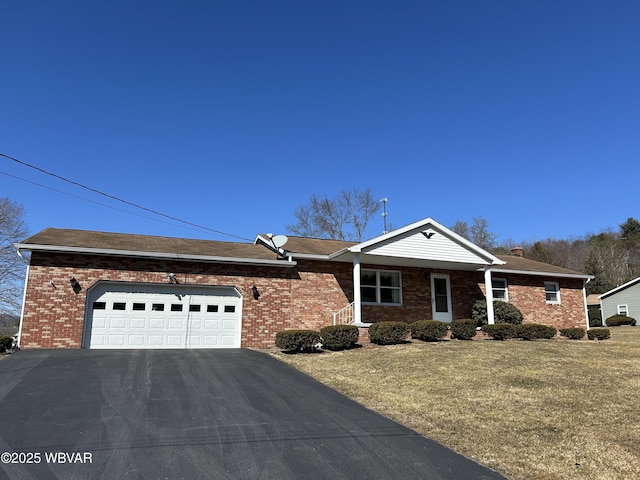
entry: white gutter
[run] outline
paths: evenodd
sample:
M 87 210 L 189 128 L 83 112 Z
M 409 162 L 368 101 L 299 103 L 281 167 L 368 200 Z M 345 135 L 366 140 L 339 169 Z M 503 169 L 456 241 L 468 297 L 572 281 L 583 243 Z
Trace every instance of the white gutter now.
M 311 260 L 322 260 L 326 261 L 331 260 L 331 256 L 327 255 L 313 254 L 300 253 L 294 252 L 287 252 L 287 255 L 292 258 L 304 259 Z
M 227 257 L 186 254 L 159 252 L 130 251 L 126 250 L 106 249 L 93 248 L 27 244 L 13 244 L 18 250 L 35 251 L 58 252 L 80 254 L 123 256 L 159 259 L 166 259 L 234 264 L 263 266 L 292 267 L 296 265 L 295 261 L 274 260 L 233 257 Z
M 564 278 L 589 279 L 589 280 L 595 278 L 590 275 L 579 274 L 559 273 L 548 272 L 538 271 L 516 270 L 500 268 L 492 268 L 492 272 L 497 273 L 531 275 Z

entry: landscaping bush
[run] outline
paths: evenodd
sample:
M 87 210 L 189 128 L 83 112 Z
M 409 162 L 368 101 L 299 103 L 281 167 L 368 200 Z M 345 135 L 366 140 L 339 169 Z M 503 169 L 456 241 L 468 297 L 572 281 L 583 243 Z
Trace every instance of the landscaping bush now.
M 636 325 L 636 321 L 634 318 L 624 315 L 614 315 L 607 318 L 605 322 L 608 327 L 622 326 L 625 325 L 634 326 Z
M 491 336 L 493 340 L 497 340 L 500 341 L 516 337 L 516 326 L 512 324 L 508 323 L 498 323 L 491 325 L 483 325 L 482 330 L 490 336 Z
M 404 322 L 385 321 L 374 323 L 368 328 L 369 340 L 373 343 L 381 345 L 387 345 L 403 343 L 407 338 L 411 329 L 408 324 Z
M 318 332 L 311 330 L 285 330 L 276 333 L 275 343 L 277 347 L 284 351 L 290 352 L 311 351 L 315 350 L 317 344 L 321 342 L 320 334 Z
M 359 336 L 359 330 L 357 326 L 353 325 L 331 325 L 320 329 L 320 335 L 323 348 L 326 348 L 330 350 L 342 350 L 352 348 L 357 343 Z
M 605 340 L 610 338 L 610 330 L 606 328 L 593 328 L 587 331 L 587 335 L 589 340 Z
M 442 340 L 447 335 L 448 325 L 444 322 L 433 320 L 422 320 L 414 323 L 410 325 L 412 338 L 428 342 L 432 342 Z
M 579 340 L 583 338 L 585 334 L 585 329 L 581 327 L 571 327 L 569 328 L 563 328 L 559 330 L 560 334 L 561 335 L 570 339 Z
M 456 319 L 451 322 L 451 337 L 456 339 L 463 340 L 470 340 L 474 337 L 476 333 L 477 321 L 472 319 Z
M 496 324 L 501 323 L 508 323 L 516 325 L 521 324 L 523 320 L 523 315 L 519 309 L 514 305 L 505 301 L 493 300 L 494 314 L 494 320 Z M 482 299 L 475 302 L 472 308 L 472 318 L 477 321 L 477 326 L 481 326 L 487 324 L 487 311 L 486 300 Z
M 0 352 L 6 352 L 6 351 L 11 349 L 13 341 L 13 338 L 10 336 L 0 336 Z
M 540 324 L 524 324 L 516 326 L 516 336 L 525 340 L 547 339 L 551 339 L 556 335 L 557 331 L 554 327 L 549 326 Z

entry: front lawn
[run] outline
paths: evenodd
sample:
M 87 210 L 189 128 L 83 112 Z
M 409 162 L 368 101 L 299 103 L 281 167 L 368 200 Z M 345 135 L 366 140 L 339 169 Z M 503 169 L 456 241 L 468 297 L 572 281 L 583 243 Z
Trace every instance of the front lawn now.
M 513 479 L 596 479 L 600 480 L 640 478 L 640 327 L 611 327 L 611 339 L 603 341 L 580 341 L 561 339 L 533 341 L 449 341 L 434 343 L 413 342 L 405 345 L 377 346 L 370 344 L 349 351 L 291 355 L 275 353 L 277 357 L 370 408 L 446 445 Z

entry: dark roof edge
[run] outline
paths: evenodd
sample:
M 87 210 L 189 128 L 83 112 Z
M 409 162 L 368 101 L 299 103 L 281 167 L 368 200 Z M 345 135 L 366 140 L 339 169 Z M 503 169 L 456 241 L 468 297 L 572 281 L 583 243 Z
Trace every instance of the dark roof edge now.
M 259 259 L 236 257 L 227 257 L 215 256 L 157 252 L 150 252 L 109 249 L 47 245 L 17 243 L 13 246 L 20 252 L 21 250 L 30 251 L 45 251 L 71 253 L 77 254 L 79 253 L 112 256 L 123 256 L 143 258 L 164 259 L 170 259 L 188 261 L 197 261 L 234 264 L 248 265 L 271 266 L 290 268 L 296 266 L 297 262 L 293 261 Z

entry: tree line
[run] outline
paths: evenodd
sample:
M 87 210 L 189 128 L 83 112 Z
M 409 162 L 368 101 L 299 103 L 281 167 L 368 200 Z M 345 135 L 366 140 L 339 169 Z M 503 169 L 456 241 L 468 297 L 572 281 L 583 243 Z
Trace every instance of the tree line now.
M 524 250 L 526 258 L 592 275 L 594 279 L 586 285 L 587 294 L 601 294 L 640 276 L 640 222 L 630 216 L 624 223 L 620 224 L 618 230 L 609 230 L 594 234 L 586 234 L 577 238 L 565 239 L 548 238 L 544 240 L 530 242 L 524 241 L 517 245 Z M 475 217 L 471 223 L 459 220 L 452 226 L 452 230 L 479 246 L 495 254 L 508 254 L 516 244 L 511 240 L 501 244 L 497 244 L 497 236 L 491 232 L 487 220 L 481 217 Z
M 596 278 L 586 285 L 587 294 L 600 294 L 640 276 L 640 222 L 631 216 L 616 229 L 569 239 L 548 239 L 530 242 L 524 241 L 517 245 L 523 249 L 527 258 L 592 275 Z M 380 214 L 381 205 L 369 188 L 364 190 L 354 189 L 341 191 L 334 199 L 324 195 L 313 195 L 307 204 L 298 207 L 294 212 L 295 223 L 288 226 L 289 232 L 297 235 L 336 240 L 347 240 L 359 242 L 377 235 L 367 235 L 367 229 L 374 215 Z M 512 239 L 499 244 L 495 233 L 491 232 L 488 221 L 482 217 L 474 217 L 471 222 L 459 220 L 450 227 L 454 232 L 493 254 L 508 254 L 516 244 Z

